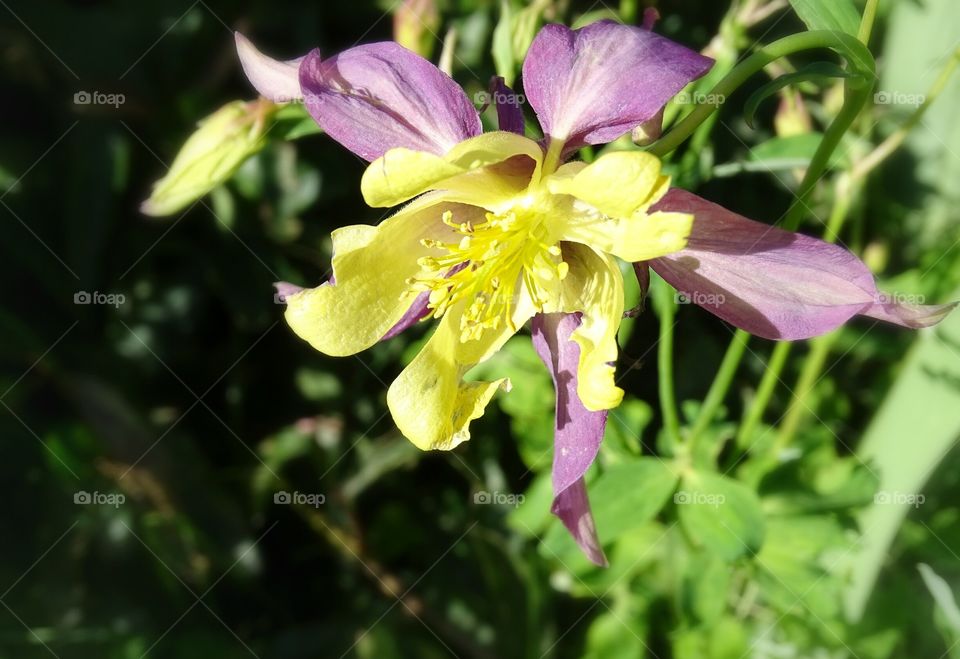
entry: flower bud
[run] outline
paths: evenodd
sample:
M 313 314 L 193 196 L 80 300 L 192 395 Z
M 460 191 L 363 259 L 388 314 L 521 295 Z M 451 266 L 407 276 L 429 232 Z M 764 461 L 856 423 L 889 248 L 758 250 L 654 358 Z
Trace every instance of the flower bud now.
M 253 102 L 235 101 L 227 104 L 202 121 L 180 150 L 166 175 L 155 184 L 150 198 L 141 205 L 141 212 L 153 216 L 168 216 L 186 207 L 229 179 L 245 160 L 265 147 L 269 119 L 279 107 L 264 98 Z
M 782 91 L 780 103 L 774 119 L 775 130 L 779 137 L 788 137 L 807 134 L 811 132 L 813 128 L 812 121 L 799 91 L 789 88 Z
M 436 35 L 440 28 L 440 16 L 435 0 L 404 0 L 394 13 L 394 40 L 406 48 L 428 59 L 432 54 L 436 39 Z
M 662 134 L 663 129 L 664 109 L 661 109 L 656 115 L 644 123 L 637 126 L 632 130 L 631 137 L 632 141 L 638 146 L 646 146 L 659 139 Z

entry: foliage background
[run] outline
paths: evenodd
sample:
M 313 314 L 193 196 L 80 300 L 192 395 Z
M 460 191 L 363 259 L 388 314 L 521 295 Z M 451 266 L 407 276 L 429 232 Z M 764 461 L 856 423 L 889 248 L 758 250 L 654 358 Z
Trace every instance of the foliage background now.
M 421 454 L 398 435 L 385 411 L 384 390 L 423 338 L 422 326 L 355 358 L 331 359 L 313 352 L 287 330 L 272 296 L 272 281 L 318 282 L 329 267 L 329 231 L 340 225 L 381 220 L 358 195 L 363 164 L 323 136 L 270 145 L 213 195 L 169 219 L 146 219 L 137 209 L 197 120 L 231 99 L 253 97 L 235 59 L 231 29 L 243 30 L 270 54 L 293 57 L 319 44 L 325 54 L 393 35 L 389 2 L 225 2 L 3 0 L 0 7 L 2 280 L 0 410 L 0 656 L 13 658 L 244 657 L 937 657 L 957 654 L 958 620 L 949 592 L 960 578 L 956 438 L 960 429 L 960 327 L 955 317 L 938 330 L 914 333 L 854 321 L 831 345 L 823 376 L 809 392 L 790 458 L 761 478 L 749 472 L 749 453 L 729 441 L 762 376 L 773 345 L 754 340 L 709 437 L 721 454 L 704 470 L 736 477 L 747 501 L 726 520 L 757 540 L 749 551 L 723 552 L 696 537 L 705 522 L 679 519 L 654 456 L 664 457 L 657 387 L 657 316 L 649 309 L 621 333 L 626 404 L 612 417 L 591 493 L 612 567 L 591 569 L 548 515 L 552 387 L 523 336 L 490 366 L 511 373 L 515 387 L 476 424 L 472 442 L 450 454 Z M 889 289 L 925 295 L 930 302 L 958 298 L 959 85 L 952 83 L 900 150 L 858 190 L 843 241 L 868 258 Z M 675 176 L 689 188 L 754 218 L 774 223 L 788 207 L 797 180 L 774 133 L 776 101 L 765 103 L 755 131 L 742 122 L 743 91 L 730 100 L 704 144 L 675 161 Z M 880 58 L 882 91 L 923 94 L 957 43 L 960 7 L 948 0 L 884 0 L 871 45 Z M 787 6 L 752 28 L 729 21 L 740 6 L 709 0 L 663 0 L 661 31 L 697 49 L 719 34 L 721 52 L 736 59 L 753 46 L 806 28 Z M 732 332 L 697 307 L 680 306 L 675 341 L 676 390 L 687 420 L 694 419 Z M 474 92 L 495 72 L 490 43 L 503 8 L 489 0 L 441 2 L 444 26 L 460 30 L 455 77 Z M 877 105 L 858 124 L 836 169 L 848 168 L 899 125 L 912 109 Z M 851 596 L 851 571 L 872 563 L 883 567 L 861 623 L 845 620 L 842 599 Z M 771 423 L 785 413 L 808 347 L 796 350 L 765 419 Z M 900 527 L 893 545 L 860 542 L 857 519 Z M 832 116 L 830 93 L 804 91 L 813 131 Z M 76 105 L 72 96 L 81 90 L 125 94 L 122 106 Z M 275 492 L 323 493 L 319 507 L 275 505 Z M 73 304 L 79 290 L 124 295 L 119 307 Z M 826 218 L 836 193 L 833 174 L 819 188 L 812 214 Z M 78 492 L 122 493 L 120 506 L 75 504 Z M 477 503 L 483 492 L 525 496 L 519 507 Z M 923 505 L 890 506 L 877 493 L 923 495 Z M 604 6 L 561 2 L 568 21 Z M 929 564 L 939 606 L 925 585 L 917 564 Z M 818 235 L 823 227 L 811 217 L 802 230 Z

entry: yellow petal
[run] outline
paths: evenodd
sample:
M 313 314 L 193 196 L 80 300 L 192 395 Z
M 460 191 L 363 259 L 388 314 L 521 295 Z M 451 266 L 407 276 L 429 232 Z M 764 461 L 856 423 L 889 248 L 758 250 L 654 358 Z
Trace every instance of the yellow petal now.
M 444 187 L 443 183 L 455 177 L 505 161 L 516 156 L 526 156 L 536 162 L 535 169 L 539 169 L 542 158 L 542 150 L 536 142 L 517 134 L 505 132 L 491 132 L 463 141 L 443 156 L 401 148 L 392 149 L 368 166 L 361 181 L 361 190 L 368 205 L 375 207 L 388 207 L 402 203 L 428 190 Z
M 670 178 L 660 175 L 661 165 L 660 160 L 651 154 L 643 152 L 614 152 L 602 156 L 572 176 L 554 176 L 547 180 L 551 193 L 571 195 L 585 202 L 607 216 L 623 218 L 629 218 L 640 209 L 645 210 L 666 193 Z
M 564 258 L 571 268 L 564 282 L 564 312 L 582 312 L 581 324 L 570 337 L 581 347 L 578 368 L 578 394 L 584 406 L 591 411 L 611 409 L 619 405 L 625 392 L 614 384 L 615 364 L 618 356 L 617 336 L 624 309 L 624 286 L 621 272 L 614 258 L 586 247 L 568 244 L 564 246 Z
M 428 251 L 419 242 L 424 238 L 449 240 L 453 234 L 440 220 L 443 211 L 450 210 L 456 218 L 477 220 L 482 211 L 471 207 L 447 204 L 442 193 L 422 197 L 377 226 L 359 225 L 344 227 L 333 232 L 333 269 L 337 283 L 322 285 L 287 297 L 286 320 L 295 333 L 325 354 L 339 356 L 355 354 L 375 344 L 401 319 L 413 300 L 406 280 L 421 272 L 416 260 Z
M 388 390 L 387 401 L 394 420 L 401 433 L 422 450 L 450 449 L 470 438 L 469 423 L 483 414 L 486 406 L 498 388 L 510 386 L 508 380 L 503 379 L 492 382 L 462 382 L 463 375 L 476 363 L 473 359 L 491 354 L 501 347 L 513 333 L 510 329 L 488 330 L 479 341 L 460 342 L 460 321 L 463 305 L 459 304 L 444 315 L 435 332 L 421 351 L 392 384 Z
M 557 219 L 555 232 L 563 240 L 585 244 L 629 262 L 645 261 L 679 251 L 685 247 L 693 224 L 693 215 L 673 212 L 656 212 L 649 214 L 641 210 L 629 218 L 610 217 L 590 212 L 575 212 Z
M 548 189 L 557 194 L 566 193 L 561 186 L 565 185 L 584 169 L 589 166 L 586 162 L 580 161 L 571 161 L 560 166 L 555 173 L 550 176 L 547 180 Z
M 538 163 L 525 156 L 515 156 L 505 161 L 458 175 L 443 182 L 442 188 L 450 195 L 451 199 L 461 203 L 482 207 L 494 213 L 500 212 L 506 208 L 528 189 L 537 167 Z

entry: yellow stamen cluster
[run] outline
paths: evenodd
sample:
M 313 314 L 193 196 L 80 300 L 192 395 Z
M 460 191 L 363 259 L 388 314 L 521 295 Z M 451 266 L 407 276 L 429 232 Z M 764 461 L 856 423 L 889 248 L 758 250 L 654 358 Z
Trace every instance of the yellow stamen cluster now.
M 478 339 L 486 328 L 497 329 L 504 325 L 516 332 L 512 317 L 522 294 L 526 293 L 538 311 L 543 311 L 545 282 L 563 280 L 569 267 L 562 260 L 559 246 L 546 240 L 547 231 L 537 214 L 523 209 L 513 209 L 502 214 L 487 213 L 483 223 L 455 222 L 451 211 L 444 212 L 442 220 L 459 238 L 458 242 L 448 242 L 426 239 L 420 242 L 427 248 L 444 250 L 446 255 L 421 257 L 419 264 L 427 273 L 409 281 L 415 290 L 430 290 L 429 307 L 434 318 L 439 318 L 455 303 L 465 299 L 466 307 L 461 320 L 461 341 Z

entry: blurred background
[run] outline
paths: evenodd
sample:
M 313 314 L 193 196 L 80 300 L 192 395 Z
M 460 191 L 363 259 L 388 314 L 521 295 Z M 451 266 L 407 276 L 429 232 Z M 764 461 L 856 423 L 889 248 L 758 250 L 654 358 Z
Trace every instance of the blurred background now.
M 736 436 L 774 347 L 753 339 L 721 411 L 704 431 L 715 449 L 711 464 L 739 503 L 732 520 L 750 540 L 749 552 L 710 542 L 711 509 L 679 520 L 674 478 L 664 486 L 658 458 L 666 458 L 658 393 L 658 317 L 651 308 L 623 325 L 619 371 L 628 398 L 610 419 L 601 458 L 591 474 L 591 496 L 611 568 L 588 564 L 549 513 L 553 384 L 523 335 L 482 368 L 513 378 L 513 392 L 492 403 L 467 444 L 449 453 L 420 453 L 396 432 L 385 406 L 385 389 L 425 339 L 425 324 L 353 358 L 333 359 L 314 352 L 287 329 L 270 285 L 278 279 L 315 286 L 329 270 L 329 232 L 340 225 L 378 222 L 384 215 L 364 206 L 358 188 L 364 164 L 321 134 L 273 131 L 201 197 L 167 217 L 147 217 L 139 209 L 199 121 L 230 101 L 255 99 L 235 57 L 232 30 L 241 30 L 270 55 L 292 59 L 317 46 L 327 55 L 360 43 L 397 37 L 437 62 L 446 37 L 454 77 L 474 96 L 496 72 L 515 78 L 528 40 L 544 20 L 575 24 L 609 16 L 636 23 L 648 4 L 660 9 L 658 31 L 716 58 L 721 76 L 759 44 L 807 29 L 802 2 L 687 0 L 636 2 L 445 0 L 426 2 L 1 0 L 0 5 L 0 201 L 3 298 L 0 320 L 0 655 L 3 659 L 189 657 L 518 657 L 959 657 L 960 613 L 951 594 L 960 584 L 956 438 L 960 432 L 960 323 L 956 315 L 935 330 L 912 332 L 856 320 L 821 346 L 796 345 L 763 419 L 746 439 Z M 865 258 L 887 289 L 934 302 L 960 299 L 960 159 L 960 85 L 950 80 L 926 113 L 915 117 L 958 46 L 960 6 L 951 0 L 883 0 L 870 44 L 880 66 L 878 95 L 839 148 L 831 173 L 819 184 L 803 232 L 821 236 L 824 218 L 845 215 L 842 242 Z M 743 104 L 768 78 L 761 75 L 729 100 L 712 124 L 670 160 L 675 182 L 749 216 L 773 224 L 783 215 L 822 132 L 843 102 L 836 83 L 789 88 L 761 105 L 754 129 L 743 121 Z M 697 306 L 679 305 L 673 359 L 683 424 L 692 425 L 733 332 Z M 795 424 L 775 469 L 758 473 L 749 467 L 770 443 L 784 414 Z M 905 142 L 863 177 L 856 170 L 884 139 L 901 131 Z M 811 358 L 822 362 L 815 382 L 796 384 Z M 804 55 L 766 70 L 773 77 L 816 57 Z

